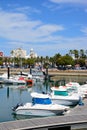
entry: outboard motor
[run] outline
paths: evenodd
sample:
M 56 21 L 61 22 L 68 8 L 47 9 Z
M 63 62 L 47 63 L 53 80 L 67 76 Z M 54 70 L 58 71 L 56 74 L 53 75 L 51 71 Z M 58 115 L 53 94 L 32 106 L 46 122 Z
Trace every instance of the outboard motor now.
M 18 103 L 16 106 L 12 107 L 12 110 L 15 111 L 19 106 L 23 106 L 23 104 L 22 103 Z

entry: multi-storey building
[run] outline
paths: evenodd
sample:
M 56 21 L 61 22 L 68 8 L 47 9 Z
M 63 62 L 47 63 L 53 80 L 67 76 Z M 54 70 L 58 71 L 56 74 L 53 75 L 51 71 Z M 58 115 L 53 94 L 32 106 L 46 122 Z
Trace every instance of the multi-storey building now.
M 17 49 L 11 51 L 11 57 L 12 57 L 25 58 L 26 56 L 26 50 L 24 50 L 20 48 Z
M 30 50 L 30 54 L 28 55 L 26 55 L 26 50 L 24 50 L 20 48 L 16 49 L 11 51 L 11 57 L 26 58 L 37 58 L 37 55 L 32 48 Z

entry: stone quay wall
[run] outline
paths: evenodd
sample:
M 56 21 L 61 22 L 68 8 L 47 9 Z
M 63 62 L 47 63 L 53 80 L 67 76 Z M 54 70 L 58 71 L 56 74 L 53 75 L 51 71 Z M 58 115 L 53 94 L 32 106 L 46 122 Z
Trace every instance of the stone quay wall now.
M 87 70 L 64 70 L 52 69 L 48 69 L 48 75 L 55 75 L 53 76 L 58 75 L 56 76 L 61 75 L 72 75 L 83 76 L 87 76 Z M 10 68 L 10 74 L 14 75 L 20 73 L 21 71 L 24 72 L 29 73 L 29 67 L 28 69 L 14 68 Z M 7 72 L 8 70 L 8 68 L 0 68 L 0 75 L 2 75 L 2 74 Z M 45 68 L 44 71 L 46 72 Z

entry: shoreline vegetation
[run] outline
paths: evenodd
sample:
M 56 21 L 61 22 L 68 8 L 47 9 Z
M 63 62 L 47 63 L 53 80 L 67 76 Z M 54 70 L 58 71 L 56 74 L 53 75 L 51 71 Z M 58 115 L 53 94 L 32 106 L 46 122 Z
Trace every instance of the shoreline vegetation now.
M 57 76 L 64 75 L 62 76 L 68 75 L 75 76 L 73 75 L 78 76 L 87 76 L 87 70 L 64 70 L 52 69 L 48 69 L 48 75 L 52 75 L 50 76 L 54 75 L 52 76 Z M 29 67 L 28 69 L 14 68 L 10 68 L 10 73 L 11 75 L 15 75 L 21 72 L 27 72 L 28 74 L 29 70 Z M 0 75 L 2 75 L 2 74 L 7 72 L 8 71 L 7 68 L 0 68 Z M 46 72 L 45 68 L 44 71 Z

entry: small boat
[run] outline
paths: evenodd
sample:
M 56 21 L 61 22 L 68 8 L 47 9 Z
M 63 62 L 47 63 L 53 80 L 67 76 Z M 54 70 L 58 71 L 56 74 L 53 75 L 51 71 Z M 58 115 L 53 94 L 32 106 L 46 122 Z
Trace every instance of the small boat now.
M 26 81 L 22 79 L 18 76 L 14 75 L 9 77 L 9 79 L 7 73 L 5 73 L 1 75 L 0 78 L 0 82 L 1 80 L 3 84 L 7 84 L 16 85 L 25 85 L 26 83 Z
M 7 73 L 4 73 L 0 78 L 1 79 L 0 82 L 1 80 L 3 84 L 17 85 L 25 85 L 29 87 L 33 86 L 34 81 L 33 80 L 33 79 L 29 77 L 27 77 L 31 75 L 26 76 L 22 75 L 13 75 L 8 78 Z
M 83 98 L 87 98 L 87 84 L 82 84 L 82 86 L 81 84 L 79 88 L 78 86 L 78 91 L 82 96 L 83 94 Z
M 74 106 L 78 104 L 80 99 L 80 98 L 79 94 L 73 92 L 71 93 L 68 92 L 67 89 L 62 86 L 58 86 L 60 87 L 53 87 L 51 88 L 52 92 L 51 91 L 50 97 L 53 103 L 60 104 L 68 106 Z
M 45 78 L 45 74 L 42 70 L 38 69 L 34 68 L 36 69 L 31 69 L 31 72 L 26 73 L 24 72 L 19 73 L 22 75 L 26 75 L 25 76 L 30 78 L 31 79 L 32 79 L 36 82 L 43 82 Z
M 12 108 L 14 114 L 20 115 L 24 115 L 37 116 L 48 116 L 59 115 L 63 114 L 70 109 L 68 108 L 70 107 L 62 106 L 64 105 L 53 104 L 51 101 L 51 100 L 47 94 L 42 94 L 34 92 L 31 93 L 32 99 L 32 103 L 26 103 L 23 105 L 18 105 L 14 107 L 13 106 L 13 110 Z
M 31 70 L 32 78 L 37 81 L 43 81 L 45 78 L 44 72 L 42 70 L 38 69 L 34 68 L 36 69 L 33 69 Z
M 2 83 L 7 84 L 20 85 L 26 85 L 26 81 L 24 80 L 19 79 L 21 78 L 14 76 L 16 77 L 10 77 L 9 79 L 7 78 L 8 79 L 4 78 L 3 81 L 4 82 Z
M 87 96 L 87 84 L 80 85 L 78 82 L 70 82 L 66 84 L 66 86 L 67 90 L 71 92 L 72 91 L 73 92 L 77 92 L 79 95 L 80 96 L 83 98 Z
M 67 90 L 78 91 L 78 87 L 80 87 L 80 84 L 77 82 L 68 82 L 68 84 L 67 82 L 65 86 L 67 87 Z
M 66 87 L 79 87 L 81 85 L 77 82 L 68 82 L 67 84 L 66 82 Z

